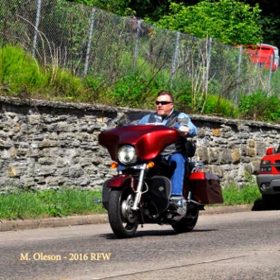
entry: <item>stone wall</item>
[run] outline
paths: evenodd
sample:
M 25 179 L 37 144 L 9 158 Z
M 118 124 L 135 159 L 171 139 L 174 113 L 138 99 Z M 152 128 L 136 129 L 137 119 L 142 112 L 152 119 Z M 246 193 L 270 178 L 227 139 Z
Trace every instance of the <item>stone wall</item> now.
M 197 159 L 205 163 L 206 168 L 220 176 L 224 185 L 230 182 L 234 182 L 241 185 L 250 179 L 251 175 L 255 175 L 259 168 L 260 159 L 265 153 L 267 146 L 279 146 L 279 139 L 280 125 L 274 125 L 260 122 L 236 120 L 199 116 L 193 116 L 193 120 L 199 128 L 199 133 L 197 139 L 197 144 L 198 148 L 196 154 Z
M 87 104 L 78 104 L 0 97 L 1 110 L 0 117 L 0 190 L 4 190 L 12 188 L 41 188 L 65 186 L 98 187 L 112 172 L 109 167 L 111 161 L 106 150 L 98 145 L 97 137 L 101 130 L 116 126 L 122 118 L 133 120 L 140 117 L 146 111 Z M 206 169 L 211 170 L 220 176 L 224 184 L 230 181 L 242 183 L 246 180 L 245 174 L 252 174 L 257 170 L 260 158 L 264 153 L 267 146 L 276 145 L 279 140 L 280 125 L 272 125 L 258 122 L 235 120 L 193 115 L 192 119 L 199 129 L 199 133 L 196 138 L 197 146 L 196 160 L 204 161 Z

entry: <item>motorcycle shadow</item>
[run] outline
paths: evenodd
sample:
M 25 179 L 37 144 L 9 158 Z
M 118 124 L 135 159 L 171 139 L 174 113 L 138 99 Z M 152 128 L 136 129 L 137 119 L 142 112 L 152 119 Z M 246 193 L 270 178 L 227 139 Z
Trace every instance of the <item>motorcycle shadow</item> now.
M 181 233 L 177 233 L 173 230 L 172 229 L 168 230 L 169 229 L 159 230 L 145 230 L 141 229 L 143 230 L 138 231 L 133 238 L 151 237 L 156 236 L 169 236 L 178 235 L 195 233 L 200 232 L 209 232 L 216 231 L 216 229 L 195 229 L 190 232 Z M 118 239 L 120 239 L 112 233 L 108 234 L 105 234 L 102 236 L 109 240 Z
M 263 211 L 276 210 L 280 210 L 280 195 L 275 195 L 275 196 L 260 198 L 262 199 L 258 199 L 255 201 L 251 210 L 254 211 Z

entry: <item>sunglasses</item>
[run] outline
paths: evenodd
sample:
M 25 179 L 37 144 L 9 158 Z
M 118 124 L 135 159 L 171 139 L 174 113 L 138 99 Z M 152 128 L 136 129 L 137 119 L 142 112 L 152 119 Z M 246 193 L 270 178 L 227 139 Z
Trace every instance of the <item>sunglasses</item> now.
M 174 102 L 168 101 L 156 101 L 155 104 L 158 105 L 165 105 L 173 103 Z

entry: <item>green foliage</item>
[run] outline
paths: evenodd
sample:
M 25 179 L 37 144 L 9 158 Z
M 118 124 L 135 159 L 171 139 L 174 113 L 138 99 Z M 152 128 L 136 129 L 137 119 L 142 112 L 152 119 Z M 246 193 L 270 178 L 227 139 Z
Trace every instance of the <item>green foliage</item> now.
M 169 0 L 159 1 L 161 2 L 150 0 L 133 0 L 135 1 L 129 0 L 68 0 L 69 2 L 73 2 L 83 4 L 100 8 L 114 13 L 119 15 L 126 16 L 136 15 L 136 16 L 141 18 L 148 17 L 156 19 L 160 18 L 165 13 L 168 8 Z
M 74 2 L 84 4 L 90 6 L 97 7 L 108 11 L 113 12 L 116 14 L 123 15 L 128 15 L 133 13 L 133 10 L 129 8 L 129 3 L 130 5 L 131 0 L 85 0 L 77 0 Z M 74 0 L 69 0 L 70 2 Z
M 172 12 L 168 15 L 164 16 L 158 21 L 158 25 L 165 28 L 179 31 L 194 35 L 200 38 L 212 37 L 218 39 L 227 44 L 239 44 L 256 43 L 261 41 L 261 27 L 259 23 L 260 13 L 258 6 L 252 7 L 247 4 L 238 1 L 230 0 L 222 0 L 216 1 L 204 0 L 192 6 L 184 6 L 183 4 L 171 3 L 170 8 Z
M 82 94 L 84 87 L 81 79 L 73 75 L 69 70 L 57 68 L 57 69 L 48 72 L 48 77 L 49 89 L 52 93 L 52 97 L 57 97 L 63 95 L 66 100 L 70 100 L 75 99 L 78 97 L 78 99 L 82 99 L 83 98 L 76 93 L 78 93 Z
M 26 91 L 32 92 L 36 89 L 43 87 L 47 84 L 47 78 L 35 59 L 30 55 L 25 52 L 22 48 L 10 46 L 9 45 L 0 49 L 0 81 L 5 88 L 8 93 L 18 93 L 16 94 L 26 93 Z
M 52 189 L 40 191 L 19 191 L 15 193 L 0 194 L 0 219 L 24 219 L 33 218 L 54 217 L 58 217 L 79 214 L 100 213 L 104 211 L 100 203 L 101 193 L 97 191 L 89 190 L 83 190 L 68 188 L 61 188 L 63 189 L 56 190 Z
M 42 98 L 78 102 L 102 103 L 104 104 L 147 109 L 153 109 L 155 97 L 158 91 L 163 89 L 170 90 L 174 93 L 176 101 L 175 105 L 177 109 L 190 113 L 196 113 L 196 112 L 236 118 L 240 117 L 258 120 L 280 122 L 280 106 L 279 97 L 275 95 L 269 96 L 262 92 L 257 92 L 253 94 L 241 97 L 240 103 L 238 108 L 228 99 L 219 95 L 214 95 L 209 93 L 200 96 L 207 99 L 196 100 L 196 107 L 192 107 L 193 102 L 193 98 L 200 98 L 199 93 L 192 95 L 192 83 L 181 76 L 180 71 L 171 78 L 169 69 L 152 67 L 149 63 L 145 63 L 139 58 L 135 70 L 129 64 L 129 60 L 125 54 L 120 61 L 121 67 L 127 69 L 121 77 L 117 79 L 113 85 L 108 85 L 103 77 L 91 75 L 83 78 L 76 77 L 68 70 L 49 65 L 43 67 L 39 66 L 36 60 L 18 47 L 6 46 L 0 49 L 0 93 L 3 95 L 9 95 L 23 97 Z M 279 74 L 275 73 L 271 82 L 275 83 L 278 81 Z
M 141 100 L 144 100 L 145 81 L 142 80 L 140 76 L 136 74 L 134 76 L 133 74 L 121 78 L 121 79 L 116 82 L 112 89 L 112 97 L 116 105 L 125 106 L 130 106 L 135 107 L 140 102 L 141 105 Z
M 206 102 L 204 108 L 203 113 L 207 114 L 218 115 L 226 117 L 231 117 L 236 118 L 238 115 L 238 108 L 229 100 L 217 95 L 208 95 L 206 99 Z
M 268 96 L 264 93 L 260 91 L 259 91 L 249 95 L 245 95 L 241 97 L 240 102 L 239 109 L 242 117 L 249 119 L 268 121 L 278 121 L 279 123 L 280 117 L 280 105 L 279 98 L 276 96 Z
M 169 89 L 173 92 L 174 92 L 175 105 L 176 109 L 191 113 L 193 110 L 192 105 L 191 107 L 192 102 L 191 89 L 191 82 L 185 81 L 179 77 L 177 77 L 172 81 L 172 85 Z
M 106 104 L 110 104 L 111 102 L 110 97 L 107 96 L 106 91 L 109 86 L 107 85 L 105 81 L 106 80 L 101 77 L 93 76 L 87 76 L 83 79 L 83 83 L 86 89 L 86 91 L 84 94 L 84 100 L 82 101 L 89 102 L 93 102 L 93 103 L 97 102 Z
M 257 200 L 261 198 L 261 195 L 259 191 L 257 186 L 254 184 L 250 183 L 240 187 L 236 186 L 238 185 L 233 184 L 225 187 L 223 190 L 224 205 L 234 205 L 251 204 L 255 202 Z
M 264 42 L 268 42 L 271 44 L 279 47 L 280 36 L 279 31 L 280 23 L 280 19 L 278 15 L 278 13 L 276 17 L 276 13 L 273 17 L 272 13 L 271 15 L 263 16 L 260 21 L 263 28 L 263 32 Z
M 44 67 L 39 66 L 38 62 L 29 54 L 19 47 L 8 45 L 0 49 L 0 84 L 1 94 L 25 97 L 39 97 L 68 100 L 83 101 L 87 101 L 91 98 L 92 92 L 90 94 L 82 79 L 73 75 L 69 70 L 59 68 L 52 65 Z
M 125 15 L 129 16 L 134 15 L 152 23 L 157 21 L 167 14 L 170 10 L 170 0 L 152 1 L 154 0 L 133 0 L 135 1 L 119 0 L 116 1 L 112 0 L 107 1 L 101 0 L 67 0 L 73 2 L 80 3 L 101 8 L 123 16 Z M 280 22 L 278 13 L 279 5 L 277 1 L 270 3 L 265 1 L 241 1 L 251 5 L 251 11 L 256 3 L 260 5 L 261 17 L 259 17 L 259 12 L 257 11 L 259 20 L 258 21 L 262 31 L 263 39 L 258 42 L 268 42 L 273 45 L 279 45 L 280 36 L 279 33 Z M 236 3 L 232 10 L 235 10 L 235 18 L 240 19 L 235 27 L 239 29 L 243 27 L 248 28 L 247 24 L 240 26 L 239 24 L 243 25 L 243 14 L 236 7 L 240 3 Z M 198 5 L 197 4 L 202 1 L 191 1 L 175 0 L 172 2 L 182 3 L 188 6 Z M 229 17 L 228 19 L 232 21 L 234 18 Z M 219 1 L 211 1 L 215 3 Z M 240 1 L 233 1 L 236 2 L 242 2 Z M 225 12 L 225 18 L 227 15 Z M 0 23 L 1 21 L 1 15 L 0 17 Z
M 128 106 L 154 109 L 154 100 L 158 91 L 164 89 L 173 91 L 175 95 L 177 108 L 186 109 L 187 105 L 191 104 L 190 97 L 190 83 L 186 82 L 186 78 L 176 74 L 171 81 L 170 70 L 163 67 L 158 68 L 154 66 L 140 57 L 136 61 L 134 67 L 131 63 L 131 58 L 129 54 L 123 52 L 120 62 L 121 71 L 123 74 L 113 85 L 108 93 L 104 93 L 110 96 L 109 98 L 113 104 L 127 107 Z

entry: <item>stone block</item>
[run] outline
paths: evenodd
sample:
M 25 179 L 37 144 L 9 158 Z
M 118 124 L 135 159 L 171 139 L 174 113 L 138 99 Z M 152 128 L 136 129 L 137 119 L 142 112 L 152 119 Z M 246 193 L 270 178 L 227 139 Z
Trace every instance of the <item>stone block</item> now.
M 18 173 L 16 167 L 12 165 L 9 165 L 7 171 L 9 177 L 14 177 L 18 176 Z
M 256 149 L 254 148 L 248 148 L 247 151 L 247 155 L 250 157 L 255 157 L 256 155 Z
M 213 128 L 212 131 L 212 135 L 215 137 L 220 137 L 222 133 L 221 134 L 221 129 L 219 128 Z
M 232 159 L 231 152 L 229 149 L 221 149 L 219 155 L 219 164 L 225 164 L 232 163 Z
M 249 139 L 248 142 L 248 147 L 251 148 L 255 148 L 256 147 L 256 143 L 255 140 L 251 139 Z
M 234 149 L 231 151 L 232 163 L 236 164 L 240 162 L 241 160 L 241 154 L 239 149 Z
M 198 160 L 203 162 L 205 163 L 209 163 L 209 158 L 208 151 L 206 147 L 198 147 L 196 151 L 196 158 L 198 158 Z

